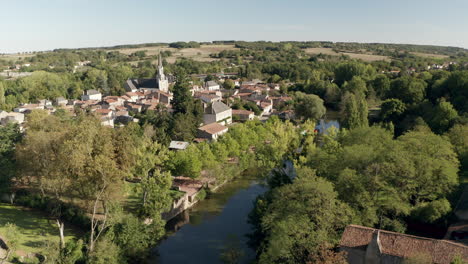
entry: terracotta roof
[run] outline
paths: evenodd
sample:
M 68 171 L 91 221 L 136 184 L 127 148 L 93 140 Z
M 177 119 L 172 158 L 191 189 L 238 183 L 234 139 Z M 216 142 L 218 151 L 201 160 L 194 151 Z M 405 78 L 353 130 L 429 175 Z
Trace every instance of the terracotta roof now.
M 138 94 L 134 92 L 127 92 L 125 95 L 132 97 L 133 96 L 138 96 Z
M 468 247 L 464 245 L 445 240 L 440 240 L 415 236 L 393 232 L 354 225 L 350 225 L 346 227 L 341 239 L 340 247 L 357 248 L 361 247 L 364 250 L 371 241 L 374 233 L 379 231 L 379 236 L 381 247 L 381 251 L 383 254 L 405 258 L 411 257 L 418 253 L 427 254 L 432 258 L 433 263 L 443 264 L 451 262 L 455 256 L 460 255 L 464 260 L 468 260 Z
M 108 114 L 113 111 L 110 109 L 97 109 L 95 112 L 103 115 Z
M 199 130 L 200 130 L 213 135 L 228 129 L 228 128 L 220 124 L 216 123 L 213 123 L 206 125 L 199 128 Z

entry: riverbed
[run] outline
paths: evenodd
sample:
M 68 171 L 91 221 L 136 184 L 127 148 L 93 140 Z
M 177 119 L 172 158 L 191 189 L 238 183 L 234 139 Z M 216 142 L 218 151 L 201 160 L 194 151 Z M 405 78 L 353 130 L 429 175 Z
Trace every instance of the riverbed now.
M 208 263 L 212 264 L 223 263 L 222 256 L 226 257 L 237 258 L 239 263 L 247 264 L 252 262 L 255 258 L 255 252 L 247 246 L 248 239 L 246 235 L 252 231 L 252 227 L 248 222 L 248 215 L 253 208 L 255 199 L 267 190 L 255 173 L 250 173 L 232 181 L 219 189 L 205 200 L 200 202 L 191 209 L 186 211 L 168 223 L 168 228 L 172 230 L 166 239 L 162 241 L 155 251 L 156 258 L 153 263 L 168 264 Z

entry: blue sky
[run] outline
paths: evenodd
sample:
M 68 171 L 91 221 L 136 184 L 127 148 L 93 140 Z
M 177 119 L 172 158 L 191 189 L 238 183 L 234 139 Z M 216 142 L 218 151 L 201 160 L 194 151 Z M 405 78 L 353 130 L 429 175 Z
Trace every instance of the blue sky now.
M 22 51 L 45 50 L 60 48 L 90 47 L 153 42 L 232 40 L 269 40 L 273 41 L 290 40 L 316 40 L 427 44 L 455 46 L 468 48 L 468 0 L 393 0 L 389 1 L 377 0 L 233 0 L 229 1 L 217 0 L 168 0 L 164 1 L 156 0 L 0 0 L 0 53 Z

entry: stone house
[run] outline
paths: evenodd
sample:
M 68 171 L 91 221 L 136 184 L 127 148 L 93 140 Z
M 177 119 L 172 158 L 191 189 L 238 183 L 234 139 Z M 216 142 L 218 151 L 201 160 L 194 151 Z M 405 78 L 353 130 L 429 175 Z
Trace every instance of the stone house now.
M 197 136 L 200 138 L 211 140 L 216 140 L 222 135 L 228 131 L 228 128 L 220 124 L 216 123 L 212 123 L 198 128 L 198 131 Z
M 86 101 L 91 100 L 101 101 L 102 99 L 102 94 L 98 91 L 94 89 L 90 89 L 92 90 L 87 90 L 86 93 L 81 96 L 82 101 Z
M 204 111 L 203 120 L 204 124 L 219 123 L 224 125 L 231 124 L 232 122 L 232 109 L 222 102 L 216 101 L 206 107 Z
M 68 100 L 63 97 L 58 97 L 57 99 L 56 97 L 55 104 L 55 105 L 60 106 L 64 106 L 68 104 Z
M 237 117 L 239 121 L 244 121 L 253 120 L 255 116 L 254 113 L 254 112 L 246 110 L 241 110 L 233 109 L 232 111 L 232 115 L 233 117 Z
M 209 91 L 215 91 L 220 90 L 220 86 L 217 82 L 213 81 L 209 81 L 205 83 L 205 89 Z

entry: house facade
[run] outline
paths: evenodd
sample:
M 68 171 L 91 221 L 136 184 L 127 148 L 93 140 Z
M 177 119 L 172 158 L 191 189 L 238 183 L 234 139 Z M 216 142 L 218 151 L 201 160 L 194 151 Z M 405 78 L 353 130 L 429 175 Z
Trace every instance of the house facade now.
M 98 91 L 94 89 L 90 89 L 92 90 L 87 90 L 86 93 L 81 96 L 82 101 L 86 101 L 91 100 L 101 101 L 102 99 L 102 94 Z
M 232 112 L 232 116 L 237 118 L 237 120 L 242 121 L 244 121 L 253 120 L 255 116 L 254 113 L 254 112 L 246 110 L 241 110 L 233 109 Z
M 204 124 L 219 123 L 224 125 L 231 124 L 232 122 L 232 109 L 222 102 L 216 101 L 206 107 L 204 112 L 203 119 Z

